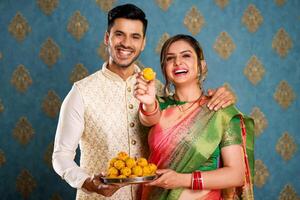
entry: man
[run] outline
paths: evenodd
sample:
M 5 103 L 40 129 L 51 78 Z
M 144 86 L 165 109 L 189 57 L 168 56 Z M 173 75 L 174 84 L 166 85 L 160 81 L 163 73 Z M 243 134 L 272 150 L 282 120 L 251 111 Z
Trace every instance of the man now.
M 55 140 L 53 156 L 53 166 L 55 171 L 73 187 L 78 189 L 77 194 L 77 199 L 119 199 L 117 200 L 139 199 L 137 186 L 128 186 L 120 188 L 119 186 L 104 185 L 99 180 L 99 173 L 107 170 L 109 160 L 115 156 L 118 152 L 123 151 L 128 152 L 131 157 L 147 157 L 147 129 L 141 125 L 138 119 L 138 109 L 139 101 L 133 96 L 134 85 L 136 81 L 135 74 L 141 70 L 134 63 L 145 47 L 147 22 L 144 12 L 137 7 L 131 4 L 126 4 L 113 8 L 108 14 L 108 25 L 104 40 L 109 52 L 109 61 L 103 64 L 102 69 L 80 81 L 76 82 L 62 104 Z M 211 108 L 216 109 L 226 106 L 233 103 L 234 99 L 233 95 L 222 87 L 214 95 L 211 102 Z M 79 143 L 81 154 L 79 167 L 74 161 L 76 150 Z M 105 198 L 112 195 L 114 195 L 110 198 Z

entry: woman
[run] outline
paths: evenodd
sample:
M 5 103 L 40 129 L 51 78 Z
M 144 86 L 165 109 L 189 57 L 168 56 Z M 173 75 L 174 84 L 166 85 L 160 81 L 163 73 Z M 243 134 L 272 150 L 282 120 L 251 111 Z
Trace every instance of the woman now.
M 204 94 L 202 85 L 207 72 L 206 65 L 200 45 L 193 37 L 186 35 L 176 35 L 167 40 L 163 45 L 160 58 L 162 71 L 166 79 L 165 90 L 165 96 L 156 99 L 154 81 L 147 81 L 142 78 L 142 74 L 138 75 L 135 91 L 135 96 L 140 102 L 140 120 L 144 125 L 152 126 L 148 139 L 150 150 L 149 162 L 157 163 L 159 178 L 148 184 L 143 189 L 143 199 L 196 200 L 234 199 L 238 196 L 243 199 L 253 199 L 252 179 L 253 175 L 253 120 L 242 114 L 233 105 L 218 111 L 210 111 L 206 106 L 208 99 Z M 174 86 L 174 94 L 170 93 L 170 83 Z M 245 151 L 249 155 L 247 160 Z

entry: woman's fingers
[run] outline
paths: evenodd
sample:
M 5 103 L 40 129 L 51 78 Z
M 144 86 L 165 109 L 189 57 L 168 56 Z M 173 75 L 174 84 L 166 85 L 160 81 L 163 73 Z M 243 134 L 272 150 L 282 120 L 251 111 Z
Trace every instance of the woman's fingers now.
M 170 171 L 170 169 L 157 169 L 156 174 L 161 175 Z

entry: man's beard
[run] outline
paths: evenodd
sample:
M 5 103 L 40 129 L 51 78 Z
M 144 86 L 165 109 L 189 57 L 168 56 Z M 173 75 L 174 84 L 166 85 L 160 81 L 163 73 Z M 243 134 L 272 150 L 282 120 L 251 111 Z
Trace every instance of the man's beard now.
M 125 69 L 132 65 L 137 59 L 139 57 L 140 53 L 134 57 L 131 62 L 127 64 L 123 64 L 116 62 L 116 60 L 111 57 L 112 61 L 112 63 L 113 63 L 117 66 L 121 67 L 121 68 Z
M 117 57 L 116 55 L 112 56 L 113 55 L 111 51 L 112 46 L 111 48 L 111 46 L 108 46 L 108 50 L 107 48 L 109 56 L 113 64 L 121 68 L 125 69 L 132 65 L 137 59 L 139 56 L 141 52 L 138 53 L 130 62 L 131 63 L 126 64 L 122 64 L 118 62 L 117 63 L 117 58 L 115 60 L 115 57 Z M 125 49 L 127 48 L 121 45 L 120 46 Z M 116 48 L 119 47 L 118 45 Z M 116 49 L 115 51 L 117 51 Z

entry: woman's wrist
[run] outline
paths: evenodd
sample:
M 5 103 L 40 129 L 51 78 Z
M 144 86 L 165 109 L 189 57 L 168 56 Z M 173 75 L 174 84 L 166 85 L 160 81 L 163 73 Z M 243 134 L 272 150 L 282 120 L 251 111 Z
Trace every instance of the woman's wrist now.
M 146 104 L 140 103 L 140 109 L 141 113 L 147 116 L 153 115 L 156 114 L 159 109 L 158 108 L 158 103 L 156 99 L 155 102 L 152 104 Z
M 202 171 L 197 171 L 199 170 L 195 171 L 192 173 L 191 186 L 190 188 L 193 190 L 203 190 L 204 188 L 203 182 L 203 178 L 201 172 Z
M 191 186 L 192 174 L 178 173 L 178 175 L 176 179 L 179 181 L 177 182 L 181 185 L 177 185 L 180 187 L 187 188 L 191 188 Z

